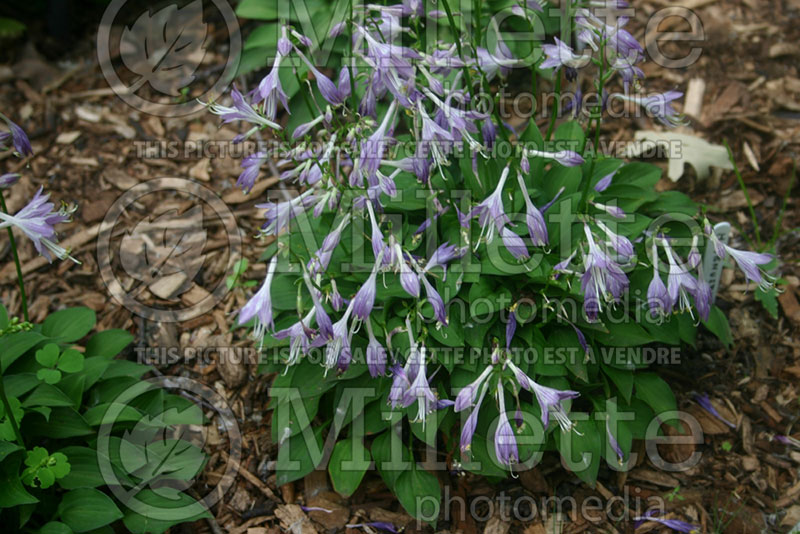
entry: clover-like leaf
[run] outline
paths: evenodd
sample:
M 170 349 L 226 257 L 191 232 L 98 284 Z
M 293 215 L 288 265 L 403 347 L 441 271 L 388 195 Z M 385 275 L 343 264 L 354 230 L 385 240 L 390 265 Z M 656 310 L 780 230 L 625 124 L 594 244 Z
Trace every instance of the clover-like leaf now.
M 80 372 L 84 366 L 84 355 L 75 349 L 67 349 L 60 356 L 57 364 L 57 368 L 62 371 L 68 373 L 73 373 Z
M 35 358 L 38 363 L 44 367 L 50 368 L 55 367 L 59 357 L 60 351 L 59 346 L 54 343 L 48 343 L 43 347 L 36 351 Z
M 196 0 L 179 9 L 175 3 L 153 13 L 146 11 L 131 26 L 124 29 L 120 40 L 120 54 L 125 66 L 141 77 L 129 89 L 132 93 L 147 83 L 160 92 L 173 96 L 180 96 L 180 89 L 189 85 L 195 78 L 194 73 L 202 61 L 205 54 L 204 44 L 207 34 L 207 24 L 203 22 L 203 5 L 201 0 Z
M 39 380 L 48 384 L 52 385 L 58 383 L 61 379 L 62 375 L 60 371 L 56 369 L 46 368 L 42 368 L 37 371 L 36 376 Z
M 56 480 L 65 476 L 70 472 L 71 467 L 66 456 L 61 453 L 55 453 L 51 456 L 46 449 L 42 447 L 34 447 L 34 449 L 28 451 L 24 462 L 27 467 L 21 474 L 21 479 L 24 484 L 31 486 L 46 489 L 52 486 Z
M 131 232 L 124 236 L 120 245 L 120 261 L 127 274 L 143 283 L 151 293 L 165 300 L 172 300 L 191 288 L 194 279 L 205 261 L 205 257 L 202 253 L 206 243 L 207 233 L 203 227 L 203 219 L 202 206 L 196 206 L 179 215 L 177 210 L 169 210 L 153 220 L 145 219 L 138 223 Z

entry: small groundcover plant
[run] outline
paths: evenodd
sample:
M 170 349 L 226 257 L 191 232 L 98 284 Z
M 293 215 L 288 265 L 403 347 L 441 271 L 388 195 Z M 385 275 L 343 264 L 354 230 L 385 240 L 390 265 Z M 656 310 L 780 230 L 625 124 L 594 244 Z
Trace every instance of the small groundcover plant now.
M 729 344 L 728 322 L 713 302 L 700 252 L 710 248 L 719 260 L 732 260 L 759 287 L 773 283 L 762 269 L 773 256 L 733 249 L 717 236 L 702 209 L 681 193 L 655 191 L 661 170 L 646 163 L 630 163 L 598 153 L 600 125 L 611 109 L 646 114 L 669 128 L 682 120 L 671 104 L 681 93 L 648 94 L 642 85 L 644 50 L 625 28 L 624 2 L 563 3 L 559 16 L 537 1 L 477 4 L 470 11 L 454 12 L 445 0 L 432 4 L 410 0 L 400 4 L 356 6 L 329 30 L 336 50 L 344 50 L 342 63 L 325 71 L 313 62 L 323 47 L 291 25 L 280 26 L 273 68 L 250 93 L 231 90 L 232 105 L 208 104 L 223 120 L 249 123 L 237 142 L 269 135 L 243 162 L 238 186 L 251 191 L 263 169 L 279 169 L 282 190 L 258 205 L 266 218 L 261 234 L 273 237 L 263 257 L 267 262 L 265 281 L 238 314 L 238 324 L 249 325 L 265 356 L 264 370 L 278 372 L 271 389 L 272 439 L 280 445 L 277 466 L 278 484 L 297 480 L 317 468 L 327 468 L 337 492 L 352 495 L 372 464 L 412 516 L 434 522 L 439 511 L 440 483 L 432 471 L 469 471 L 499 479 L 533 467 L 547 451 L 559 451 L 566 468 L 593 485 L 602 461 L 618 471 L 629 467 L 633 440 L 658 436 L 663 422 L 679 426 L 671 387 L 647 367 L 658 353 L 676 361 L 674 347 L 693 343 L 700 322 Z M 533 119 L 513 127 L 501 106 L 499 94 L 535 90 L 541 78 L 552 80 L 554 111 L 541 129 Z M 567 25 L 573 38 L 511 39 L 515 31 L 550 33 Z M 301 90 L 289 103 L 282 87 L 290 83 Z M 279 125 L 279 109 L 291 115 L 288 126 Z
M 42 534 L 111 533 L 116 522 L 127 533 L 161 533 L 174 524 L 209 515 L 205 507 L 185 492 L 205 464 L 206 456 L 200 448 L 167 432 L 174 425 L 202 424 L 205 420 L 198 406 L 189 401 L 141 381 L 151 367 L 116 357 L 133 341 L 133 336 L 125 330 L 108 330 L 92 334 L 82 346 L 77 345 L 96 326 L 95 312 L 87 308 L 73 308 L 52 312 L 38 325 L 28 318 L 27 298 L 15 237 L 26 236 L 44 258 L 76 261 L 57 243 L 56 225 L 68 221 L 73 209 L 64 207 L 57 209 L 40 188 L 25 206 L 12 215 L 5 206 L 5 190 L 15 186 L 21 177 L 17 173 L 0 175 L 0 228 L 6 228 L 18 277 L 22 318 L 9 316 L 5 307 L 0 303 L 0 521 L 4 532 L 33 532 Z M 33 154 L 28 137 L 20 127 L 0 113 L 8 131 L 0 131 L 0 150 L 10 150 L 20 157 Z

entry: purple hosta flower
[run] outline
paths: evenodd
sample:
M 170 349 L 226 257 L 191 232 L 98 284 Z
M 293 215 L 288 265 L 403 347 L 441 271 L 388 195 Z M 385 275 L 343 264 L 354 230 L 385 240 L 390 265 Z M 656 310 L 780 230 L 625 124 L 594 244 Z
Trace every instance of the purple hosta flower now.
M 539 384 L 529 377 L 518 367 L 510 359 L 506 363 L 514 374 L 519 385 L 523 388 L 534 393 L 541 410 L 542 423 L 546 429 L 549 424 L 551 412 L 563 431 L 567 432 L 573 429 L 575 425 L 569 418 L 562 403 L 567 400 L 574 399 L 580 395 L 578 392 L 569 390 L 559 390 L 547 387 Z
M 447 264 L 453 260 L 463 257 L 467 250 L 466 247 L 460 248 L 446 242 L 435 250 L 424 267 L 423 272 L 429 272 L 436 267 L 441 267 L 444 271 L 443 280 L 445 280 L 447 272 L 446 270 Z
M 403 403 L 404 407 L 408 407 L 416 401 L 418 404 L 418 409 L 415 421 L 421 422 L 424 428 L 427 416 L 432 411 L 437 408 L 437 400 L 436 396 L 431 389 L 428 381 L 426 363 L 426 351 L 425 347 L 417 347 L 415 344 L 411 349 L 410 359 L 415 358 L 413 366 L 417 369 L 407 391 L 403 397 Z
M 661 319 L 669 314 L 672 309 L 672 302 L 668 294 L 667 289 L 661 278 L 658 267 L 658 252 L 656 242 L 657 241 L 653 240 L 652 250 L 653 272 L 653 277 L 649 285 L 647 293 L 647 301 L 651 317 Z
M 371 242 L 373 251 L 373 255 L 377 258 L 387 246 L 384 240 L 384 238 L 376 219 L 373 207 L 371 202 L 367 202 L 366 205 L 370 219 L 372 229 L 371 230 Z M 383 256 L 385 260 L 389 259 L 390 253 Z
M 584 267 L 585 271 L 581 279 L 581 287 L 585 297 L 584 308 L 590 320 L 596 320 L 598 312 L 602 310 L 602 302 L 610 300 L 616 302 L 628 286 L 628 279 L 622 270 L 595 241 L 589 226 L 585 224 L 584 229 L 588 244 L 588 253 L 584 255 Z
M 510 346 L 516 331 L 517 325 L 517 320 L 515 311 L 516 309 L 516 303 L 511 308 L 509 312 L 509 316 L 508 321 L 506 327 L 506 350 L 510 352 Z
M 332 80 L 317 69 L 299 49 L 295 48 L 295 50 L 300 57 L 306 64 L 316 80 L 317 87 L 323 97 L 330 105 L 337 106 L 343 103 L 345 99 Z
M 561 273 L 569 273 L 573 271 L 569 268 L 572 261 L 577 254 L 578 250 L 576 249 L 566 258 L 557 264 L 553 267 L 553 271 L 556 273 L 556 277 Z
M 7 173 L 0 176 L 0 189 L 9 188 L 14 185 L 18 182 L 21 175 L 17 173 Z
M 487 80 L 491 81 L 499 74 L 506 76 L 512 67 L 516 65 L 517 61 L 509 57 L 504 57 L 502 51 L 498 50 L 499 53 L 492 54 L 486 48 L 477 47 L 477 57 L 473 62 L 477 63 L 478 67 L 486 76 Z
M 690 251 L 687 257 L 687 262 L 690 268 L 696 268 L 700 265 L 701 261 L 701 256 L 698 247 L 699 237 L 696 233 L 692 238 L 691 246 Z
M 244 192 L 249 193 L 253 187 L 260 171 L 261 165 L 268 159 L 268 152 L 261 151 L 247 156 L 243 158 L 241 165 L 243 169 L 237 180 L 236 185 L 241 188 Z
M 605 423 L 608 442 L 611 448 L 617 456 L 619 465 L 622 466 L 624 462 L 624 454 L 616 438 L 611 430 L 610 421 L 607 414 Z
M 419 147 L 424 157 L 432 156 L 434 163 L 439 166 L 448 164 L 446 154 L 450 145 L 454 140 L 452 134 L 437 124 L 426 112 L 422 104 L 422 99 L 419 99 L 417 105 L 422 122 L 422 130 L 419 143 Z
M 702 408 L 721 421 L 731 428 L 735 429 L 737 425 L 722 417 L 713 405 L 707 393 L 703 393 L 702 395 L 698 394 L 694 394 L 693 398 Z
M 324 364 L 326 371 L 334 367 L 338 366 L 340 370 L 345 370 L 351 359 L 351 353 L 350 342 L 352 334 L 348 326 L 349 319 L 354 307 L 354 299 L 352 299 L 344 314 L 332 327 L 332 334 L 327 343 Z
M 523 151 L 520 162 L 520 167 L 522 171 L 526 174 L 530 173 L 530 163 L 529 161 L 527 152 L 523 150 Z
M 552 159 L 564 166 L 568 167 L 572 167 L 583 164 L 585 161 L 582 156 L 573 151 L 567 150 L 563 150 L 555 152 L 548 152 L 531 149 L 526 149 L 525 151 L 528 156 L 535 156 L 542 157 L 546 159 Z
M 609 97 L 635 103 L 644 109 L 659 122 L 668 127 L 685 124 L 685 119 L 672 106 L 671 102 L 683 96 L 683 92 L 673 91 L 669 91 L 664 93 L 653 94 L 649 96 L 635 95 L 629 95 L 618 93 L 614 93 Z
M 479 391 L 494 368 L 493 365 L 489 365 L 482 372 L 473 382 L 461 389 L 456 398 L 454 405 L 454 409 L 456 412 L 460 412 L 471 407 L 472 406 Z
M 800 441 L 790 436 L 780 435 L 775 435 L 772 439 L 784 445 L 792 446 L 796 448 L 800 449 Z
M 363 116 L 369 116 L 375 118 L 377 115 L 377 96 L 373 84 L 368 85 L 364 94 L 359 104 L 359 113 Z
M 515 463 L 519 463 L 519 457 L 515 434 L 510 424 L 505 407 L 505 390 L 500 386 L 497 391 L 497 398 L 499 406 L 499 419 L 494 438 L 495 454 L 498 460 L 503 464 L 510 466 Z
M 28 204 L 21 209 L 13 216 L 0 211 L 0 229 L 12 226 L 19 228 L 33 243 L 38 253 L 51 262 L 53 256 L 63 260 L 68 258 L 77 263 L 80 263 L 70 256 L 68 251 L 56 243 L 55 225 L 60 223 L 67 222 L 71 219 L 72 210 L 64 208 L 54 211 L 54 204 L 48 200 L 50 194 L 42 194 L 43 189 L 41 186 Z
M 393 379 L 391 387 L 387 399 L 393 410 L 403 405 L 402 404 L 404 393 L 409 389 L 411 382 L 405 368 L 398 363 L 397 363 L 390 368 Z
M 548 230 L 543 215 L 535 206 L 529 197 L 526 184 L 524 182 L 522 175 L 518 171 L 517 176 L 517 180 L 525 202 L 526 208 L 526 224 L 532 241 L 535 246 L 544 246 L 548 245 Z
M 289 222 L 315 201 L 314 190 L 310 189 L 291 200 L 277 203 L 270 202 L 258 204 L 254 207 L 265 210 L 264 214 L 266 221 L 262 227 L 261 234 L 268 235 L 276 235 L 288 227 Z
M 645 78 L 644 72 L 636 65 L 634 59 L 636 58 L 631 59 L 623 57 L 615 57 L 610 65 L 613 70 L 619 73 L 623 80 L 623 86 L 626 92 L 628 92 L 631 86 L 637 86 L 638 81 Z
M 497 129 L 493 121 L 489 117 L 483 121 L 481 129 L 484 144 L 489 150 L 493 147 L 497 137 Z
M 589 354 L 589 347 L 585 336 L 581 330 L 573 323 L 570 323 L 578 339 L 579 343 L 584 351 L 584 354 L 588 356 Z
M 712 303 L 712 291 L 710 285 L 704 278 L 701 265 L 698 265 L 697 285 L 694 295 L 695 306 L 701 319 L 707 321 L 710 315 Z
M 343 298 L 338 290 L 335 279 L 331 279 L 331 291 L 328 297 L 330 303 L 334 310 L 338 312 L 344 306 L 345 302 Z
M 303 137 L 307 134 L 318 124 L 324 120 L 326 120 L 325 114 L 322 114 L 311 120 L 305 123 L 300 124 L 294 131 L 292 135 L 292 139 L 298 139 Z
M 735 249 L 723 243 L 720 243 L 727 256 L 730 255 L 744 274 L 747 281 L 756 283 L 764 292 L 768 290 L 774 285 L 774 278 L 768 275 L 761 270 L 760 266 L 768 264 L 773 261 L 774 257 L 770 254 L 766 253 L 760 253 Z M 715 249 L 719 255 L 719 249 L 717 249 L 715 243 Z M 719 257 L 724 259 L 725 255 Z
M 562 67 L 579 68 L 586 64 L 586 58 L 574 53 L 573 49 L 555 36 L 555 45 L 546 44 L 541 47 L 547 58 L 540 64 L 540 68 L 553 68 L 558 69 Z
M 633 246 L 628 238 L 617 234 L 600 221 L 595 221 L 597 225 L 606 235 L 612 247 L 619 255 L 625 258 L 631 258 L 634 254 Z
M 464 423 L 460 438 L 460 447 L 463 453 L 469 450 L 477 425 L 480 409 L 488 389 L 488 381 L 480 388 L 480 393 L 474 407 Z M 460 411 L 456 407 L 454 411 Z
M 365 320 L 369 339 L 366 351 L 366 361 L 370 375 L 374 378 L 380 375 L 384 375 L 387 359 L 387 355 L 384 348 L 374 335 L 370 320 Z
M 284 54 L 279 50 L 270 73 L 261 80 L 256 90 L 256 95 L 253 103 L 257 104 L 263 102 L 262 107 L 265 117 L 271 121 L 274 121 L 277 115 L 277 105 L 279 101 L 284 109 L 290 114 L 287 100 L 287 96 L 282 87 L 280 77 L 280 64 Z M 285 48 L 285 41 L 281 48 Z
M 375 264 L 371 273 L 353 298 L 353 306 L 354 316 L 361 321 L 367 321 L 373 308 L 376 295 L 376 280 L 379 269 L 382 264 L 383 254 L 383 250 L 381 250 L 375 262 Z
M 386 522 L 373 522 L 354 524 L 348 524 L 344 526 L 347 528 L 361 528 L 365 527 L 376 528 L 388 532 L 392 534 L 398 534 L 398 531 L 392 523 Z
M 374 178 L 380 166 L 383 155 L 388 142 L 386 138 L 386 134 L 393 121 L 397 105 L 397 101 L 393 100 L 388 109 L 379 127 L 365 140 L 361 142 L 361 152 L 357 164 L 357 169 L 351 174 L 363 173 L 370 182 L 370 185 L 375 185 Z M 360 184 L 353 184 L 351 179 L 351 185 L 362 185 Z
M 13 146 L 16 153 L 22 156 L 28 156 L 33 154 L 33 152 L 28 136 L 21 127 L 9 119 L 4 115 L 0 114 L 4 120 L 9 129 L 9 133 L 0 135 L 0 145 L 4 145 L 8 138 L 10 137 Z
M 214 103 L 207 104 L 212 113 L 221 116 L 224 124 L 235 121 L 244 121 L 254 125 L 249 131 L 244 134 L 237 136 L 235 141 L 241 141 L 247 138 L 258 130 L 263 127 L 268 127 L 278 131 L 282 127 L 274 121 L 274 116 L 271 118 L 261 114 L 248 103 L 240 92 L 234 87 L 231 91 L 231 95 L 233 107 L 224 106 Z
M 313 42 L 310 38 L 305 35 L 301 34 L 294 29 L 290 29 L 291 35 L 295 37 L 301 45 L 310 48 L 313 46 Z M 285 29 L 284 32 L 285 35 Z
M 536 0 L 528 0 L 523 3 L 525 8 L 534 11 L 542 12 L 543 8 L 541 4 Z M 524 18 L 528 18 L 522 5 L 514 5 L 511 9 L 512 13 L 520 17 Z
M 648 512 L 643 516 L 634 518 L 634 528 L 638 529 L 644 522 L 651 521 L 659 523 L 675 531 L 682 532 L 689 534 L 698 534 L 700 531 L 700 526 L 685 522 L 681 520 L 660 518 L 653 516 L 657 511 L 653 510 Z
M 356 68 L 354 67 L 343 66 L 340 70 L 338 80 L 339 80 L 338 89 L 343 98 L 347 98 L 351 95 L 352 89 L 351 83 L 355 83 Z
M 446 326 L 447 322 L 445 305 L 441 296 L 424 275 L 420 275 L 419 278 L 422 282 L 425 288 L 427 301 L 432 305 L 434 312 L 434 316 L 438 322 Z
M 479 239 L 483 237 L 485 232 L 486 242 L 489 243 L 493 240 L 495 231 L 502 232 L 505 225 L 509 223 L 510 219 L 505 213 L 503 203 L 503 189 L 511 167 L 506 166 L 502 172 L 499 182 L 494 191 L 483 201 L 472 210 L 472 214 L 478 214 L 481 227 L 481 231 Z
M 313 332 L 308 325 L 314 317 L 316 312 L 316 308 L 312 308 L 304 318 L 289 327 L 274 333 L 273 338 L 280 340 L 288 337 L 290 340 L 289 356 L 286 363 L 287 367 L 298 363 L 301 355 L 307 353 L 311 343 L 311 336 Z
M 525 243 L 524 240 L 507 226 L 505 226 L 501 231 L 501 235 L 504 245 L 516 260 L 527 260 L 530 256 Z
M 255 317 L 255 322 L 253 332 L 255 337 L 260 339 L 262 343 L 264 335 L 268 328 L 274 331 L 274 326 L 272 304 L 270 291 L 272 282 L 277 265 L 278 256 L 274 255 L 268 266 L 266 276 L 262 286 L 240 311 L 238 320 L 239 325 L 243 325 Z
M 595 184 L 594 188 L 596 192 L 602 192 L 606 190 L 611 184 L 614 176 L 616 172 L 616 170 L 604 176 Z
M 678 304 L 678 308 L 682 312 L 688 309 L 691 315 L 691 305 L 688 296 L 697 294 L 698 288 L 698 282 L 683 266 L 678 264 L 669 243 L 665 240 L 664 246 L 669 264 L 669 270 L 667 282 L 668 297 L 673 308 Z
M 325 238 L 322 244 L 313 257 L 309 261 L 307 266 L 310 273 L 315 274 L 326 271 L 329 265 L 334 251 L 339 244 L 343 230 L 351 220 L 349 215 L 343 218 L 340 222 Z
M 617 206 L 609 205 L 596 202 L 592 201 L 591 204 L 596 208 L 607 213 L 613 217 L 622 219 L 626 217 L 625 211 Z
M 318 335 L 313 341 L 312 346 L 316 348 L 323 346 L 324 344 L 333 339 L 334 334 L 333 330 L 333 326 L 330 318 L 320 302 L 320 296 L 319 292 L 312 283 L 308 272 L 303 272 L 303 278 L 311 296 L 314 307 L 313 309 L 318 327 Z

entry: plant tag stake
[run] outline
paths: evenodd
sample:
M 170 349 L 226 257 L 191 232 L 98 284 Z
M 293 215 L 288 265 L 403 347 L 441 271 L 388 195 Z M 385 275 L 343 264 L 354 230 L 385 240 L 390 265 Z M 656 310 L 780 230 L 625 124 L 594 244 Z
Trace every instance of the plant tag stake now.
M 710 239 L 707 242 L 703 260 L 703 273 L 705 280 L 709 285 L 711 289 L 711 305 L 715 302 L 716 297 L 724 264 L 724 259 L 717 256 L 714 246 Z M 719 222 L 714 227 L 714 232 L 721 242 L 725 244 L 729 243 L 731 226 L 728 222 Z

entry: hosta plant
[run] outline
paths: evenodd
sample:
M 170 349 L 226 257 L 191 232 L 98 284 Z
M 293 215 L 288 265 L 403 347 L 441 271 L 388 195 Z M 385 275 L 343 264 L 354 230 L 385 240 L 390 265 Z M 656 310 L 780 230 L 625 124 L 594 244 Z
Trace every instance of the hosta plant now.
M 265 357 L 263 369 L 277 373 L 271 388 L 272 437 L 279 445 L 277 483 L 287 483 L 326 467 L 336 490 L 350 496 L 372 464 L 411 515 L 433 521 L 438 511 L 440 483 L 433 471 L 472 471 L 490 477 L 505 477 L 533 467 L 547 451 L 558 451 L 566 467 L 592 485 L 603 462 L 617 470 L 630 466 L 632 441 L 657 436 L 664 422 L 678 426 L 674 394 L 649 363 L 677 363 L 703 323 L 726 344 L 731 342 L 726 318 L 714 304 L 707 272 L 716 259 L 733 261 L 757 286 L 768 287 L 772 280 L 761 270 L 773 257 L 734 249 L 717 235 L 702 209 L 681 192 L 656 192 L 661 170 L 652 164 L 629 162 L 599 153 L 600 124 L 611 109 L 647 115 L 667 128 L 683 122 L 673 105 L 680 92 L 648 93 L 643 84 L 643 48 L 625 28 L 627 17 L 614 15 L 624 2 L 563 3 L 559 17 L 535 1 L 477 3 L 469 10 L 454 10 L 448 2 L 407 1 L 393 5 L 357 5 L 340 20 L 331 20 L 330 39 L 347 52 L 339 65 L 314 63 L 323 46 L 292 25 L 277 25 L 271 71 L 247 94 L 233 88 L 229 103 L 210 103 L 209 109 L 225 121 L 245 123 L 237 142 L 261 140 L 243 161 L 238 186 L 249 192 L 261 174 L 277 167 L 282 183 L 256 206 L 265 214 L 262 235 L 273 237 L 264 254 L 266 278 L 238 313 L 238 324 L 249 326 Z M 556 88 L 544 101 L 554 103 L 542 125 L 506 114 L 501 96 L 544 87 Z M 572 31 L 539 42 L 516 38 L 513 32 L 564 29 Z M 290 82 L 301 89 L 290 101 L 283 88 Z

